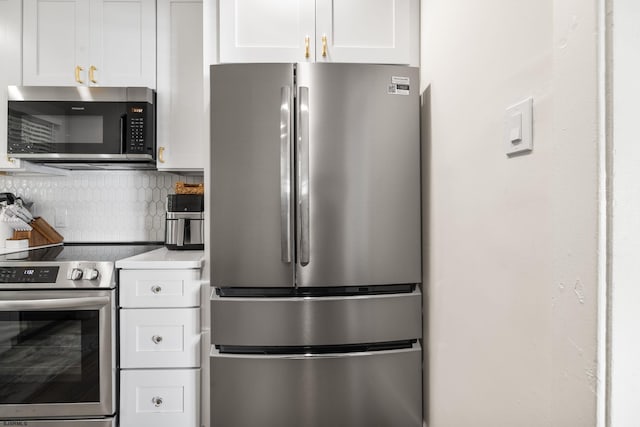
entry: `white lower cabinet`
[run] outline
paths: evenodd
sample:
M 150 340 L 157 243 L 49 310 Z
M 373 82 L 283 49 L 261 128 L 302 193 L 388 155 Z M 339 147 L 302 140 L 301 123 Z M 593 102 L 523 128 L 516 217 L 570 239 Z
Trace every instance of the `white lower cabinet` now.
M 178 427 L 199 426 L 199 411 L 200 369 L 166 369 L 161 371 L 155 370 L 121 370 L 120 403 L 120 427 Z
M 119 305 L 120 383 L 119 418 L 121 427 L 199 427 L 200 401 L 200 341 L 201 337 L 200 316 L 200 269 L 122 269 L 119 273 Z

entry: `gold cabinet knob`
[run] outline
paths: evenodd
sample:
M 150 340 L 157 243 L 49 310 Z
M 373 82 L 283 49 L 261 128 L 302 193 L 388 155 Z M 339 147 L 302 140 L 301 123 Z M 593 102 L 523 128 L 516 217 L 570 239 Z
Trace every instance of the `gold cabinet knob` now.
M 158 152 L 158 159 L 160 163 L 165 163 L 164 156 L 165 147 L 159 147 Z

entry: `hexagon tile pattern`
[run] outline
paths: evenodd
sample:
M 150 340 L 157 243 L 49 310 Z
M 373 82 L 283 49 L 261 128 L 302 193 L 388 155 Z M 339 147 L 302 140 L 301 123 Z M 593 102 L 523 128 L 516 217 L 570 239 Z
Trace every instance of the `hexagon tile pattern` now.
M 175 182 L 200 183 L 204 180 L 201 176 L 184 176 L 162 172 L 140 171 L 71 171 L 69 176 L 0 176 L 0 192 L 12 192 L 28 203 L 34 202 L 30 209 L 34 216 L 41 216 L 63 236 L 66 242 L 162 242 L 165 237 L 166 198 L 168 194 L 174 194 Z

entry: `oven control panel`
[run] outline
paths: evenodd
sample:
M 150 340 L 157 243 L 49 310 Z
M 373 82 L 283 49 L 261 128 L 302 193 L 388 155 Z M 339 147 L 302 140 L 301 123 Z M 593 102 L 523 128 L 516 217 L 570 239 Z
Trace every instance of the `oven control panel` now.
M 49 289 L 66 289 L 70 288 L 77 289 L 81 288 L 92 289 L 115 289 L 116 281 L 114 262 L 92 261 L 62 261 L 60 262 L 44 262 L 40 263 L 20 262 L 9 265 L 0 263 L 0 289 L 32 289 L 36 288 Z
M 59 268 L 58 266 L 21 266 L 19 267 L 0 267 L 0 283 L 55 283 L 57 279 Z

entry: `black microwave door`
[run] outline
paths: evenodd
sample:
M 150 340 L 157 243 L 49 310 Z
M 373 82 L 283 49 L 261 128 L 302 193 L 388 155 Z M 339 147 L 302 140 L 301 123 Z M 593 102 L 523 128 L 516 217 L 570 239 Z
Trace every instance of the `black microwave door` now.
M 27 101 L 9 101 L 8 128 L 8 153 L 43 154 L 49 153 L 64 154 L 119 154 L 123 152 L 126 136 L 126 103 L 109 102 Z

